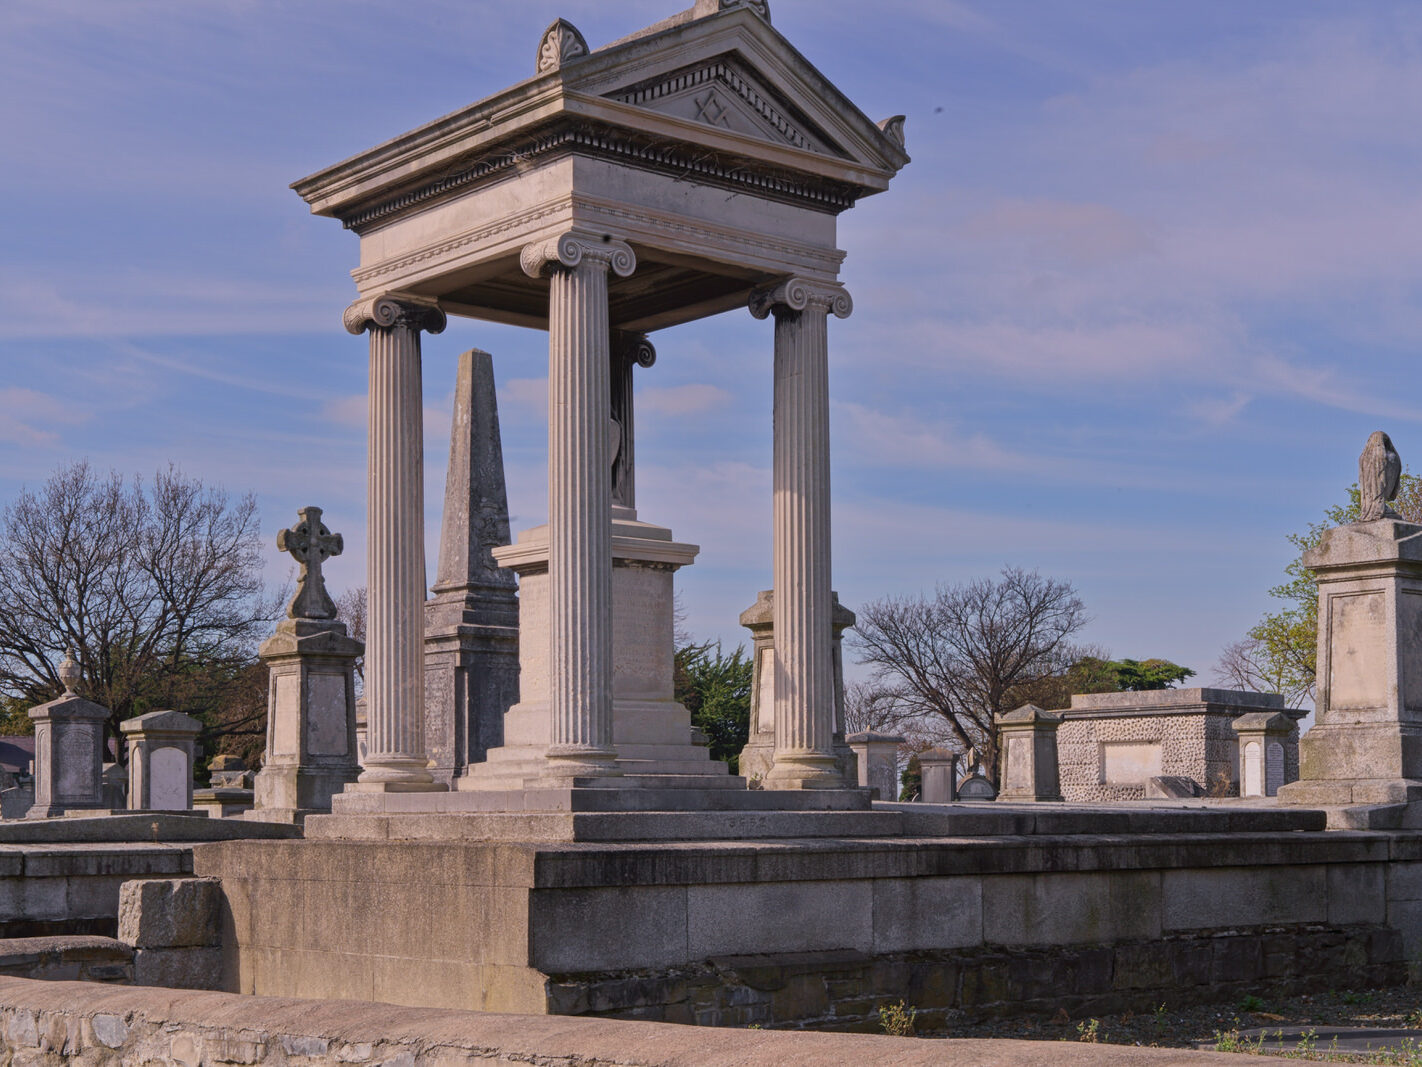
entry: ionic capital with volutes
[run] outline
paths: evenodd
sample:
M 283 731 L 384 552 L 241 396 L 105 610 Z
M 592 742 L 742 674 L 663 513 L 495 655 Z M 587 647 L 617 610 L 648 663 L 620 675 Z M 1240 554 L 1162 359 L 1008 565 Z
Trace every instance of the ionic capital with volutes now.
M 800 313 L 811 307 L 820 307 L 844 320 L 853 312 L 853 301 L 842 284 L 835 282 L 825 282 L 796 277 L 791 277 L 780 282 L 754 291 L 749 300 L 749 309 L 756 318 L 765 319 L 778 308 Z
M 526 245 L 522 250 L 520 260 L 522 268 L 530 277 L 541 277 L 559 268 L 574 269 L 583 264 L 600 265 L 620 277 L 629 277 L 636 268 L 636 256 L 630 245 L 609 235 L 576 230 L 570 230 L 558 236 Z
M 645 369 L 651 368 L 655 364 L 657 355 L 655 347 L 645 333 L 617 332 L 613 338 L 614 351 L 629 364 L 635 364 Z
M 446 314 L 434 299 L 401 293 L 388 293 L 355 301 L 343 313 L 343 323 L 348 332 L 358 335 L 372 328 L 390 329 L 399 325 L 436 334 L 443 332 L 447 322 Z

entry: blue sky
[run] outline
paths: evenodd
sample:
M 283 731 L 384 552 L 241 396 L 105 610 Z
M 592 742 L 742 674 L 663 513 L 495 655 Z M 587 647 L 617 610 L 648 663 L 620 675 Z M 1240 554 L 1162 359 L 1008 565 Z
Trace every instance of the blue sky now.
M 1084 637 L 1122 656 L 1165 656 L 1202 671 L 1260 615 L 1290 553 L 1285 539 L 1342 497 L 1369 431 L 1388 429 L 1406 461 L 1422 452 L 1422 397 L 1415 385 L 1422 321 L 1422 6 L 1407 3 L 1013 2 L 774 0 L 774 24 L 874 119 L 905 112 L 911 163 L 890 188 L 840 219 L 854 317 L 831 325 L 835 584 L 846 604 L 989 574 L 1010 563 L 1074 582 L 1094 618 Z M 334 590 L 363 581 L 365 341 L 341 330 L 357 242 L 334 221 L 310 217 L 289 182 L 529 76 L 540 30 L 558 15 L 573 21 L 595 47 L 675 11 L 676 0 L 554 0 L 513 5 L 471 0 L 9 0 L 0 7 L 0 224 L 0 501 L 73 458 L 146 474 L 173 459 L 189 474 L 258 497 L 268 538 L 307 503 L 321 505 L 349 547 L 327 570 Z M 735 617 L 770 580 L 770 326 L 732 313 L 658 334 L 659 363 L 638 375 L 640 512 L 704 550 L 680 584 L 692 632 L 741 641 Z M 546 337 L 533 332 L 461 320 L 425 345 L 430 566 L 434 563 L 456 353 L 475 345 L 495 353 L 514 528 L 544 521 Z M 288 574 L 272 546 L 272 578 Z

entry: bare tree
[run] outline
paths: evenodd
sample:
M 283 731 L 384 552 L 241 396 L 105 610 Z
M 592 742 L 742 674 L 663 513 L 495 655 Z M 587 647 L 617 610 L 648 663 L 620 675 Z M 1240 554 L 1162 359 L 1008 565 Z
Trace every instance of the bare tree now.
M 0 515 L 0 697 L 28 706 L 55 697 L 61 690 L 56 663 L 71 649 L 81 668 L 80 693 L 111 710 L 108 732 L 117 739 L 119 722 L 145 711 L 171 707 L 198 715 L 208 724 L 208 740 L 219 733 L 264 730 L 265 702 L 244 698 L 245 709 L 227 705 L 230 693 L 250 687 L 256 644 L 280 610 L 280 597 L 266 597 L 261 575 L 260 534 L 254 499 L 249 495 L 235 501 L 172 468 L 157 473 L 150 483 L 97 474 L 84 462 L 58 470 L 38 491 L 24 490 Z
M 1224 647 L 1214 669 L 1214 678 L 1218 683 L 1237 689 L 1282 694 L 1289 706 L 1293 707 L 1314 698 L 1312 661 L 1305 662 L 1303 655 L 1291 655 L 1295 648 L 1307 653 L 1308 647 L 1297 641 L 1292 648 L 1282 641 L 1276 648 L 1257 637 L 1247 637 Z
M 335 600 L 337 619 L 346 625 L 349 636 L 362 642 L 366 640 L 368 603 L 367 586 L 350 587 Z M 355 660 L 356 682 L 358 690 L 363 686 L 363 671 L 364 659 L 362 655 Z
M 1071 584 L 1044 578 L 1036 572 L 1007 567 L 996 580 L 985 579 L 954 586 L 939 586 L 932 596 L 884 598 L 860 608 L 853 645 L 861 662 L 874 668 L 873 681 L 905 719 L 919 718 L 946 726 L 950 740 L 962 748 L 977 747 L 990 773 L 995 773 L 998 752 L 993 717 L 1031 700 L 1033 692 L 1064 671 L 1075 651 L 1069 639 L 1087 623 L 1086 611 Z

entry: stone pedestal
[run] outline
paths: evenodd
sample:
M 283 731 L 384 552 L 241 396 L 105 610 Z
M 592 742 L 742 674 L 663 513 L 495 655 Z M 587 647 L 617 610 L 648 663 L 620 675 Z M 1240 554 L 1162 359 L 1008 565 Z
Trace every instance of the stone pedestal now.
M 997 799 L 1011 802 L 1062 801 L 1058 772 L 1057 731 L 1063 717 L 1030 704 L 1014 711 L 1002 714 L 995 719 L 1001 755 L 1000 791 Z
M 751 631 L 753 666 L 752 695 L 748 741 L 740 756 L 739 773 L 749 781 L 752 788 L 771 788 L 767 781 L 774 762 L 776 739 L 776 656 L 773 591 L 760 591 L 755 603 L 739 615 L 740 624 Z M 859 783 L 855 753 L 845 741 L 842 634 L 857 621 L 855 614 L 839 603 L 837 592 L 832 594 L 830 658 L 834 697 L 834 728 L 832 746 L 836 770 L 842 782 L 851 787 Z
M 345 624 L 335 620 L 287 618 L 278 623 L 277 632 L 261 646 L 260 657 L 270 671 L 267 739 L 263 766 L 254 779 L 252 818 L 264 821 L 302 822 L 307 814 L 331 810 L 331 797 L 356 780 L 359 770 L 356 759 L 354 663 L 363 650 L 362 643 L 348 636 Z
M 739 786 L 742 779 L 729 777 L 725 764 L 710 759 L 708 748 L 695 741 L 688 711 L 673 698 L 673 574 L 694 561 L 698 547 L 673 541 L 670 529 L 638 521 L 632 510 L 618 506 L 611 541 L 612 583 L 612 744 L 616 751 L 615 770 L 633 787 L 641 776 L 657 776 L 659 785 Z M 504 745 L 488 750 L 486 762 L 470 766 L 468 775 L 457 782 L 460 790 L 533 788 L 552 784 L 547 775 L 547 751 L 557 741 L 549 682 L 551 675 L 549 561 L 548 528 L 543 526 L 521 533 L 516 544 L 493 551 L 500 564 L 518 573 L 520 581 L 520 700 L 504 718 Z M 616 775 L 606 784 L 618 784 Z
M 438 567 L 432 597 L 425 605 L 425 733 L 435 782 L 448 786 L 472 764 L 484 760 L 487 749 L 503 744 L 503 716 L 518 699 L 518 603 L 514 574 L 496 565 L 491 550 L 509 543 L 510 538 L 492 356 L 473 349 L 462 354 L 459 360 Z
M 107 810 L 102 778 L 103 728 L 109 716 L 108 709 L 80 697 L 70 690 L 55 700 L 32 708 L 28 714 L 35 724 L 34 801 L 26 813 L 28 818 L 47 818 L 78 810 Z
M 958 759 L 957 753 L 942 749 L 930 749 L 918 755 L 920 783 L 919 801 L 926 803 L 947 803 L 957 800 L 956 780 Z
M 1295 729 L 1293 720 L 1283 713 L 1254 712 L 1241 716 L 1233 721 L 1232 726 L 1238 737 L 1239 763 L 1238 773 L 1239 795 L 1243 797 L 1275 796 L 1288 779 L 1287 749 Z
M 201 730 L 201 723 L 196 719 L 176 711 L 156 711 L 124 721 L 120 727 L 127 740 L 129 773 L 129 810 L 187 811 L 192 807 L 196 739 Z
M 875 799 L 886 801 L 897 801 L 899 793 L 899 782 L 897 761 L 898 747 L 906 741 L 903 737 L 872 732 L 862 732 L 846 736 L 846 742 L 856 757 L 859 786 L 876 791 Z
M 1316 721 L 1300 742 L 1300 780 L 1279 789 L 1280 803 L 1321 806 L 1390 805 L 1422 801 L 1422 527 L 1391 518 L 1333 528 L 1325 532 L 1318 546 L 1304 555 L 1303 564 L 1314 572 L 1319 588 Z

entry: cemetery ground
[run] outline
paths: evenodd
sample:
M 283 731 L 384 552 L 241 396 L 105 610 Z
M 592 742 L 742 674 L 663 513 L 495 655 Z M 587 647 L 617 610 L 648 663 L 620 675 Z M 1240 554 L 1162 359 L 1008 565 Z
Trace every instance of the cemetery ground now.
M 1249 994 L 1235 1002 L 1175 1007 L 1164 1001 L 1155 1010 L 1073 1018 L 1064 1010 L 1050 1014 L 961 1022 L 943 1031 L 921 1031 L 923 1037 L 1018 1039 L 1254 1053 L 1264 1050 L 1257 1048 L 1257 1032 L 1317 1032 L 1301 1049 L 1289 1049 L 1287 1058 L 1411 1065 L 1422 1064 L 1422 997 L 1414 987 L 1328 990 L 1320 993 L 1272 997 Z M 1336 1028 L 1415 1032 L 1395 1039 L 1392 1049 L 1367 1055 L 1331 1052 L 1329 1035 Z M 892 1025 L 893 1005 L 888 1006 L 886 1030 Z

